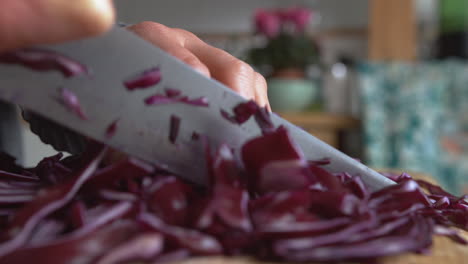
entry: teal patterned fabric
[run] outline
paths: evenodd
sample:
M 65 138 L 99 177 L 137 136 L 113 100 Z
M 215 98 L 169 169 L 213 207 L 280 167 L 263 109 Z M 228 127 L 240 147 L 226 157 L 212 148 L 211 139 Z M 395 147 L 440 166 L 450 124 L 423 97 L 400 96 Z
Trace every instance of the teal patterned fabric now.
M 460 61 L 445 61 L 414 64 L 394 63 L 367 63 L 359 66 L 359 75 L 362 105 L 362 113 L 364 136 L 364 151 L 367 164 L 377 168 L 395 168 L 426 173 L 436 178 L 447 188 L 453 192 L 465 193 L 468 185 L 468 137 L 462 137 L 468 133 L 468 64 Z

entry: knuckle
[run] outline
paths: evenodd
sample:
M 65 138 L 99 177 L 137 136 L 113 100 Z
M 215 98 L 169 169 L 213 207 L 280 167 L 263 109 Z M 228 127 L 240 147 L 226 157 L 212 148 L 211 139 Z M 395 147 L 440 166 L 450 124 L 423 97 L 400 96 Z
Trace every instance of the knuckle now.
M 195 38 L 199 38 L 196 35 L 189 31 L 179 28 L 173 28 L 174 31 L 186 37 Z
M 179 40 L 180 39 L 183 46 L 186 44 L 184 43 L 198 44 L 203 43 L 203 41 L 197 36 L 193 33 L 189 31 L 183 29 L 177 28 L 172 28 L 173 32 L 175 32 L 178 36 Z
M 264 76 L 257 72 L 255 72 L 255 78 L 257 83 L 260 87 L 261 88 L 265 90 L 267 90 L 268 89 L 267 84 L 267 82 Z
M 171 30 L 168 27 L 159 23 L 151 21 L 143 21 L 129 27 L 128 28 L 133 31 L 138 32 L 146 32 L 151 31 L 160 34 L 165 34 L 169 32 Z
M 201 64 L 200 60 L 195 56 L 195 55 L 187 53 L 189 54 L 185 54 L 179 58 L 181 60 L 187 64 L 194 66 L 197 66 Z
M 72 13 L 68 18 L 76 21 L 79 25 L 84 34 L 91 35 L 96 35 L 101 34 L 107 31 L 111 28 L 114 23 L 115 17 L 115 13 L 112 9 L 105 12 L 96 8 L 89 8 L 88 12 L 76 11 Z
M 231 60 L 233 61 L 230 63 L 229 64 L 230 69 L 235 73 L 249 76 L 253 76 L 254 72 L 253 68 L 248 64 L 245 62 L 233 57 Z

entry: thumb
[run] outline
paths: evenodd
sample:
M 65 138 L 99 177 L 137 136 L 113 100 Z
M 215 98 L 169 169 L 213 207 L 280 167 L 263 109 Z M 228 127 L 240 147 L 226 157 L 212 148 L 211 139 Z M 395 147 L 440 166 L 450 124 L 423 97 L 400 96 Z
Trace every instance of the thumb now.
M 111 0 L 75 0 L 71 1 L 67 0 L 2 0 L 0 11 L 0 52 L 8 50 L 36 44 L 48 44 L 78 39 L 103 33 L 109 29 L 114 22 L 115 15 L 113 5 Z

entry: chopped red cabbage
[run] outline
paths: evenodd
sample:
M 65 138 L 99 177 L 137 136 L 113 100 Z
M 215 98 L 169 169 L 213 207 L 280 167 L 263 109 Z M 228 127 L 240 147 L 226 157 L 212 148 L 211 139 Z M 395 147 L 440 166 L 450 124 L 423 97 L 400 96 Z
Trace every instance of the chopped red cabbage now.
M 218 241 L 214 238 L 208 235 L 199 232 L 195 230 L 191 230 L 180 227 L 167 225 L 154 215 L 148 213 L 144 213 L 140 215 L 140 220 L 143 225 L 152 230 L 164 234 L 170 240 L 174 243 L 183 248 L 188 249 L 195 254 L 212 255 L 220 254 L 222 252 L 222 248 Z
M 24 244 L 31 233 L 40 220 L 67 204 L 75 195 L 88 178 L 92 176 L 105 152 L 101 146 L 92 149 L 86 161 L 86 165 L 67 181 L 63 183 L 42 191 L 38 193 L 38 197 L 30 203 L 18 210 L 7 229 L 3 231 L 3 237 L 9 239 L 4 243 L 0 244 L 0 258 Z
M 176 101 L 174 99 L 166 96 L 164 95 L 156 94 L 146 98 L 144 101 L 146 105 L 157 105 L 173 103 Z
M 263 133 L 273 132 L 275 129 L 269 115 L 269 112 L 266 107 L 260 107 L 254 100 L 250 100 L 246 102 L 240 103 L 233 108 L 233 116 L 223 109 L 220 110 L 221 116 L 227 120 L 235 124 L 243 124 L 253 116 L 254 116 L 257 123 Z
M 177 89 L 170 88 L 166 88 L 165 91 L 165 95 L 170 98 L 175 98 L 180 96 L 181 95 L 181 91 Z
M 124 84 L 126 88 L 130 91 L 140 89 L 145 89 L 157 84 L 161 81 L 162 75 L 161 77 L 161 72 L 159 67 L 153 67 L 151 68 L 146 70 L 131 77 L 124 81 Z
M 196 132 L 193 132 L 191 138 L 193 140 L 199 140 L 200 138 L 200 134 Z
M 114 248 L 95 263 L 100 264 L 115 264 L 137 260 L 148 260 L 158 255 L 163 249 L 163 239 L 162 235 L 156 232 L 152 233 L 150 232 L 148 233 L 141 234 L 133 238 L 129 241 L 121 244 Z
M 71 205 L 70 212 L 70 221 L 73 228 L 77 229 L 85 225 L 86 221 L 85 210 L 85 206 L 82 202 L 78 201 L 76 201 Z
M 236 106 L 233 109 L 233 114 L 231 117 L 225 110 L 221 109 L 221 113 L 223 117 L 230 121 L 234 123 L 241 124 L 245 122 L 259 110 L 259 106 L 252 100 L 250 100 L 244 103 L 240 103 Z
M 188 192 L 191 188 L 189 186 L 173 176 L 170 176 L 158 179 L 148 187 L 148 194 L 147 203 L 148 209 L 158 215 L 164 222 L 179 225 L 183 225 L 187 222 L 189 201 Z
M 434 235 L 445 236 L 460 244 L 468 243 L 454 228 L 468 230 L 468 203 L 465 197 L 457 197 L 430 183 L 414 180 L 407 174 L 399 175 L 385 174 L 395 180 L 397 184 L 372 193 L 357 176 L 346 173 L 330 173 L 322 166 L 334 161 L 324 160 L 307 161 L 289 136 L 285 128 L 279 127 L 249 141 L 241 148 L 240 161 L 228 145 L 222 145 L 212 151 L 205 137 L 200 137 L 206 152 L 208 186 L 196 186 L 168 172 L 130 157 L 112 164 L 99 161 L 103 153 L 102 147 L 93 148 L 82 155 L 64 159 L 59 155 L 43 159 L 35 168 L 25 169 L 15 165 L 11 158 L 0 162 L 0 263 L 26 263 L 32 258 L 39 263 L 116 263 L 120 261 L 156 263 L 203 255 L 248 255 L 272 261 L 325 262 L 355 261 L 370 262 L 380 257 L 404 253 L 428 253 Z M 180 96 L 175 91 L 170 96 Z
M 254 189 L 263 193 L 270 191 L 277 191 L 295 188 L 302 188 L 311 182 L 310 174 L 307 168 L 307 163 L 298 147 L 293 142 L 289 136 L 286 129 L 280 127 L 273 133 L 268 133 L 261 137 L 256 138 L 246 143 L 242 148 L 242 159 L 251 179 Z
M 76 61 L 54 51 L 36 48 L 26 48 L 0 54 L 0 63 L 13 64 L 18 64 L 36 71 L 59 71 L 67 78 L 83 74 L 89 74 L 87 67 Z
M 209 103 L 208 98 L 204 97 L 200 97 L 193 99 L 189 99 L 186 97 L 182 97 L 179 99 L 179 103 L 180 102 L 191 105 L 204 107 L 208 107 L 209 105 Z
M 107 138 L 110 138 L 114 136 L 117 130 L 118 123 L 120 120 L 121 119 L 117 119 L 115 120 L 109 124 L 106 130 L 106 134 L 105 132 Z
M 166 89 L 165 94 L 161 94 L 157 93 L 146 98 L 144 101 L 146 105 L 160 105 L 177 103 L 181 103 L 196 106 L 204 107 L 208 107 L 209 105 L 208 99 L 205 97 L 201 97 L 193 99 L 190 99 L 186 96 L 182 96 L 180 91 L 172 89 Z
M 63 105 L 71 112 L 77 115 L 80 119 L 84 120 L 88 120 L 88 118 L 82 109 L 78 98 L 73 92 L 65 88 L 61 88 L 60 91 L 60 96 L 57 100 Z
M 85 263 L 95 263 L 98 257 L 108 252 L 117 246 L 129 240 L 137 231 L 136 224 L 126 221 L 124 222 L 116 222 L 112 223 L 108 226 L 103 226 L 102 229 L 91 232 L 83 233 L 76 236 L 65 235 L 51 241 L 46 241 L 32 245 L 23 247 L 1 258 L 1 263 L 8 264 L 29 263 L 34 259 L 34 263 L 43 264 Z
M 181 120 L 180 118 L 174 115 L 171 115 L 170 120 L 170 126 L 169 137 L 169 141 L 173 144 L 175 144 L 179 131 Z

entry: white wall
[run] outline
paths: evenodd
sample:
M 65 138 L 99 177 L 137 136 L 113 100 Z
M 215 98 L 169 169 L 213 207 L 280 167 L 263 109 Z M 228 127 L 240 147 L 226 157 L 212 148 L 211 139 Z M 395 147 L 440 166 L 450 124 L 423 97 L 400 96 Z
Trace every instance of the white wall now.
M 251 18 L 253 11 L 257 8 L 282 7 L 296 5 L 301 5 L 313 8 L 319 11 L 322 18 L 322 28 L 347 28 L 366 27 L 368 18 L 367 13 L 368 0 L 252 0 L 138 0 L 116 0 L 115 2 L 117 7 L 119 20 L 129 23 L 134 23 L 147 20 L 156 21 L 169 26 L 183 28 L 193 32 L 204 33 L 218 33 L 249 32 L 252 30 L 251 23 Z

